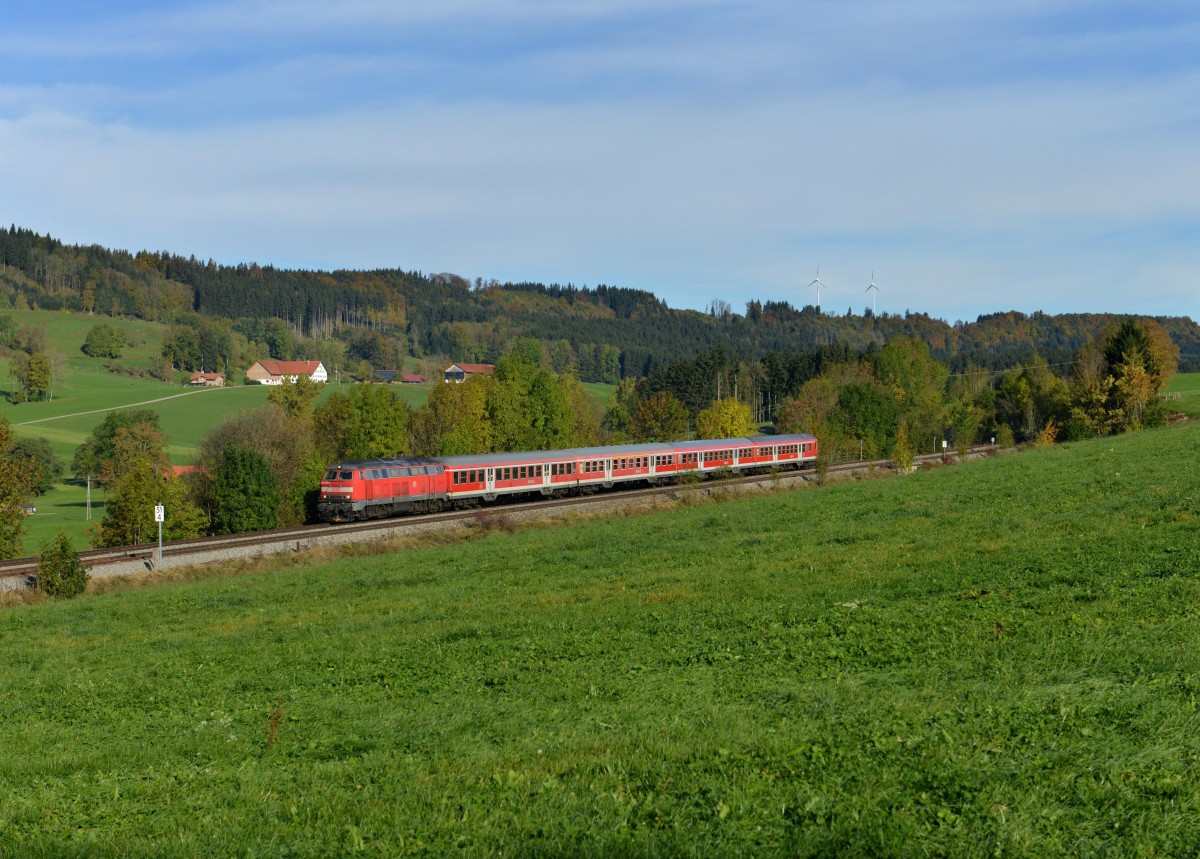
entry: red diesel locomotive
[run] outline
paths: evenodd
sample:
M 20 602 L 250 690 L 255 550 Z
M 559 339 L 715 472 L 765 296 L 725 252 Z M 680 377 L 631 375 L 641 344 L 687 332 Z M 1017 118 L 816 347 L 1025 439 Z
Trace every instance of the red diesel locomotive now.
M 640 482 L 652 483 L 725 469 L 743 473 L 781 467 L 798 467 L 817 458 L 819 448 L 815 435 L 798 434 L 624 445 L 558 450 L 424 458 L 389 458 L 339 463 L 328 468 L 321 483 L 318 510 L 323 521 L 341 522 L 473 506 L 505 496 L 536 494 L 551 496 L 603 489 Z

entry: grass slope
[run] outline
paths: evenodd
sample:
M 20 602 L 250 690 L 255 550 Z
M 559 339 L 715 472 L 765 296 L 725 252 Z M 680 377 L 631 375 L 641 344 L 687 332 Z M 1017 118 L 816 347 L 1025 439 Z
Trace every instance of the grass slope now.
M 1168 402 L 1169 408 L 1173 411 L 1179 411 L 1195 418 L 1200 418 L 1200 373 L 1178 374 L 1170 382 L 1167 389 L 1168 394 L 1177 394 L 1179 399 Z
M 1053 448 L 913 475 L 416 550 L 8 609 L 0 613 L 0 740 L 0 844 L 17 855 L 278 855 L 498 853 L 545 855 L 1180 855 L 1194 852 L 1199 816 L 1200 592 L 1200 475 L 1190 466 L 1200 424 Z

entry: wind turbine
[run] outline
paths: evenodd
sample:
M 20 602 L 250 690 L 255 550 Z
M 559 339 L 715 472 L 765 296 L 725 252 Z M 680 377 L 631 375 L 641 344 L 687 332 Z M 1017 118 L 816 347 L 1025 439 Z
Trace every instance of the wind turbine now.
M 872 271 L 870 284 L 865 291 L 869 292 L 873 290 L 875 294 L 872 297 L 872 313 L 873 319 L 876 315 L 876 300 L 878 292 L 878 288 L 874 281 L 874 273 Z
M 817 300 L 816 307 L 819 314 L 820 311 L 820 288 L 824 285 L 819 276 L 819 264 L 816 271 L 816 276 L 812 282 L 810 282 L 809 287 L 816 286 L 817 292 Z

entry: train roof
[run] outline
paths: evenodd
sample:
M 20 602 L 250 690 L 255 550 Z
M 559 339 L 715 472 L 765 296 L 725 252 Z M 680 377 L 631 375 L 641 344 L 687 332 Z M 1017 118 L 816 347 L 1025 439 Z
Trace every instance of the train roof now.
M 335 468 L 373 468 L 430 465 L 448 467 L 468 467 L 510 463 L 522 463 L 663 454 L 679 451 L 696 451 L 744 447 L 754 447 L 815 441 L 816 437 L 809 434 L 790 434 L 786 435 L 761 435 L 744 438 L 712 439 L 658 443 L 645 443 L 577 448 L 543 451 L 508 452 L 431 458 L 425 457 L 387 458 L 358 461 L 346 461 L 328 467 Z
M 673 442 L 628 444 L 544 451 L 534 451 L 439 457 L 439 461 L 447 467 L 467 467 L 500 463 L 518 463 L 662 454 L 678 451 L 710 450 L 728 447 L 750 447 L 815 441 L 815 435 L 778 435 L 731 439 L 709 439 Z

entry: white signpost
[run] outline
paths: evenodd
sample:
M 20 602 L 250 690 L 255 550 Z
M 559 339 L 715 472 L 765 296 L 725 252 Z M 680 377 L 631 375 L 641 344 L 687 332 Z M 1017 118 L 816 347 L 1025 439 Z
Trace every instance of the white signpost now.
M 165 506 L 160 504 L 155 506 L 155 520 L 158 525 L 158 544 L 157 561 L 155 567 L 156 570 L 161 569 L 162 565 L 162 525 L 165 519 Z

